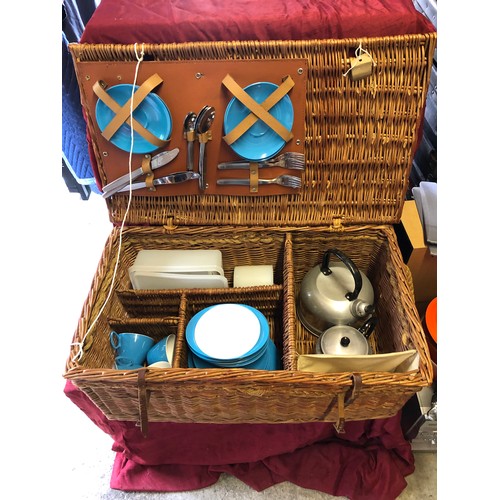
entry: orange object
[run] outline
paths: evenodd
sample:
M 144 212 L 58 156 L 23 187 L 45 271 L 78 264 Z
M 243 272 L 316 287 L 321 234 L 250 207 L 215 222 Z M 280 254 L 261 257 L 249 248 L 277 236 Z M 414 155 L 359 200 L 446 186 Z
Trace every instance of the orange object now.
M 426 310 L 425 317 L 426 327 L 432 338 L 437 344 L 437 297 L 435 297 L 429 304 Z

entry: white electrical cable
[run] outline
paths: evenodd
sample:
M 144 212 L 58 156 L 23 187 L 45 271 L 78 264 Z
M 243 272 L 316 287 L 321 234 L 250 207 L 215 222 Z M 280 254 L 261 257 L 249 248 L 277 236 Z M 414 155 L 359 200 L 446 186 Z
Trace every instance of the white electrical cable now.
M 72 359 L 71 361 L 80 360 L 83 354 L 83 346 L 88 335 L 95 325 L 105 308 L 114 290 L 114 285 L 119 265 L 122 245 L 122 236 L 123 232 L 130 208 L 132 199 L 132 163 L 134 140 L 133 115 L 134 103 L 134 95 L 138 74 L 139 67 L 144 57 L 144 45 L 143 43 L 140 56 L 137 51 L 137 43 L 134 44 L 134 49 L 137 61 L 135 72 L 134 81 L 132 87 L 130 103 L 130 121 L 131 139 L 129 155 L 129 196 L 126 210 L 120 227 L 119 236 L 119 241 L 116 261 L 109 291 L 105 301 L 94 320 L 87 330 L 81 342 L 75 342 L 71 344 L 73 346 L 78 345 L 78 351 Z

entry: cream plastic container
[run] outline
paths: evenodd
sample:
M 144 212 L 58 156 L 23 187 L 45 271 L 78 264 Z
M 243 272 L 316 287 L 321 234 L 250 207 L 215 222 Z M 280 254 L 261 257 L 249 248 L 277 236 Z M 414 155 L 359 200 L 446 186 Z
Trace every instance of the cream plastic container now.
M 217 250 L 140 250 L 133 264 L 129 269 L 129 275 L 133 289 L 156 289 L 201 288 L 228 288 L 228 282 L 224 275 L 221 252 Z
M 235 266 L 233 277 L 233 286 L 237 287 L 262 286 L 273 285 L 274 281 L 273 269 L 272 265 L 245 265 L 241 266 Z

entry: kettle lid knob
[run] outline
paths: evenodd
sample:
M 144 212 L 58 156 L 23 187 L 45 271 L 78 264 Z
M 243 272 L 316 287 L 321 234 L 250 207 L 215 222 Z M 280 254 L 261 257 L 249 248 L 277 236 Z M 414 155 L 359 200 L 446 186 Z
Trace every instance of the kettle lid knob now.
M 351 341 L 349 337 L 345 336 L 344 336 L 340 339 L 340 343 L 342 347 L 348 347 Z

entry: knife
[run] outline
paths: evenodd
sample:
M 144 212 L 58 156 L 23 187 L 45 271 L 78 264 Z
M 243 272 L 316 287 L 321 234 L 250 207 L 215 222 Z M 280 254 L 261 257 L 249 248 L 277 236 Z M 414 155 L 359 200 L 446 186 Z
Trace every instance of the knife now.
M 128 173 L 114 180 L 105 186 L 103 188 L 103 198 L 107 198 L 113 194 L 120 191 L 123 187 L 128 185 L 130 181 L 135 179 L 144 174 L 142 167 L 139 168 L 132 171 L 130 175 Z M 177 147 L 169 151 L 165 151 L 154 156 L 151 160 L 151 169 L 153 170 L 158 168 L 167 164 L 177 157 L 179 150 Z
M 200 178 L 200 174 L 198 172 L 190 171 L 182 171 L 180 172 L 176 172 L 163 177 L 158 178 L 153 180 L 153 185 L 161 185 L 178 184 L 186 181 Z M 134 190 L 138 189 L 147 188 L 146 182 L 131 183 L 131 189 Z M 121 188 L 118 192 L 126 192 L 130 189 L 128 185 Z

